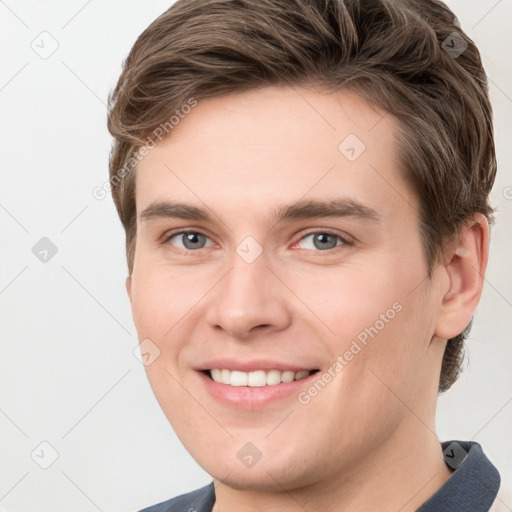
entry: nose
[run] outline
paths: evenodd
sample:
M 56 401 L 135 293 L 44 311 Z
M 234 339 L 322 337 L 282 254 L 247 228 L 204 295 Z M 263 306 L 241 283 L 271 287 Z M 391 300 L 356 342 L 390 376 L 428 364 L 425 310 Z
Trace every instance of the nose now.
M 214 288 L 215 293 L 211 294 L 206 320 L 212 328 L 223 331 L 232 338 L 246 340 L 258 332 L 270 333 L 284 329 L 290 324 L 290 311 L 286 299 L 286 290 L 269 267 L 263 253 L 255 262 L 247 263 L 236 252 L 233 256 L 231 269 L 218 285 Z

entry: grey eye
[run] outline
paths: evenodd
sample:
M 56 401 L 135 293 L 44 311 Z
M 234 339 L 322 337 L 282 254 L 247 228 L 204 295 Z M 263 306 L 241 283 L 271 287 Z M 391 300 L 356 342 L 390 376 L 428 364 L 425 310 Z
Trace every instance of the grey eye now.
M 332 249 L 342 244 L 343 242 L 340 236 L 328 233 L 317 232 L 319 233 L 312 233 L 308 235 L 301 239 L 300 243 L 306 244 L 302 248 L 308 249 L 327 250 Z
M 207 246 L 209 239 L 204 235 L 200 233 L 196 232 L 182 232 L 174 235 L 169 238 L 169 242 L 178 247 L 182 249 L 193 250 L 201 249 Z

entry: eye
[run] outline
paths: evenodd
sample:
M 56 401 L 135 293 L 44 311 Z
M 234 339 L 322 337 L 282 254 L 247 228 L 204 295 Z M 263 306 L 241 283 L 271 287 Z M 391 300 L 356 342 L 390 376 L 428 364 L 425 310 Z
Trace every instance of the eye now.
M 342 245 L 351 245 L 348 241 L 339 235 L 327 232 L 314 232 L 316 233 L 311 233 L 305 236 L 299 241 L 298 245 L 302 244 L 303 249 L 324 251 L 336 248 Z
M 212 241 L 205 235 L 199 232 L 191 231 L 183 231 L 173 234 L 165 240 L 180 249 L 191 250 L 195 250 L 204 248 L 208 246 L 212 245 Z

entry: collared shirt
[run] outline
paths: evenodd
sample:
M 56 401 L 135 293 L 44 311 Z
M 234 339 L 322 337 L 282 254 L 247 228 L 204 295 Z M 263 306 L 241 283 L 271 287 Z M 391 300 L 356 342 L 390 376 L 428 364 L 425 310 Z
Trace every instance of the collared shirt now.
M 481 447 L 478 443 L 469 441 L 448 441 L 442 443 L 443 455 L 446 464 L 454 471 L 450 477 L 438 491 L 415 512 L 488 512 L 496 498 L 500 484 L 500 474 L 483 452 Z M 208 485 L 195 491 L 177 497 L 145 509 L 139 512 L 211 512 L 215 501 L 215 491 L 213 482 Z

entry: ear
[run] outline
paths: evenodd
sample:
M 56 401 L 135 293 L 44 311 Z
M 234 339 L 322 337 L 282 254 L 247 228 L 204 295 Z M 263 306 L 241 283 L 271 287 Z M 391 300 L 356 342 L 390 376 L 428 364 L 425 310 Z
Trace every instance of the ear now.
M 470 322 L 473 314 L 479 302 L 483 286 L 489 251 L 489 227 L 486 217 L 478 213 L 472 220 L 463 227 L 453 244 L 444 265 L 448 278 L 449 285 L 442 300 L 436 326 L 435 334 L 444 340 L 453 338 L 462 332 Z
M 132 279 L 130 274 L 126 279 L 125 284 L 126 290 L 131 304 L 132 300 L 131 289 L 132 283 Z

